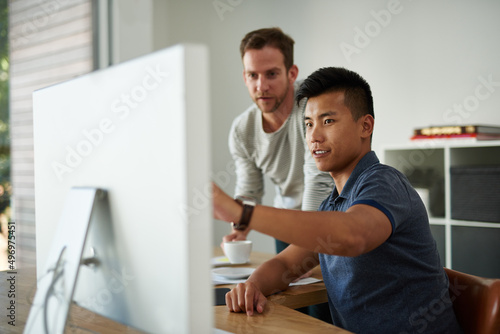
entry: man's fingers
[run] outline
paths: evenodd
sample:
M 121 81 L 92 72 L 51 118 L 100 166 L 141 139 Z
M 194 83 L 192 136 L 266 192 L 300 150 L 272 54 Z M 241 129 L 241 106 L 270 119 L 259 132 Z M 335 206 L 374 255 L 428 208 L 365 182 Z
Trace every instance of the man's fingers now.
M 231 234 L 227 235 L 224 236 L 220 245 L 223 251 L 224 249 L 224 243 L 227 242 L 235 241 L 240 240 L 246 240 L 246 236 L 244 233 L 238 232 L 232 232 Z
M 246 312 L 248 307 L 248 301 L 246 297 L 247 293 L 247 288 L 245 284 L 243 283 L 239 283 L 234 290 L 235 290 L 237 295 L 238 301 L 238 306 L 241 312 Z M 253 303 L 251 303 L 251 307 L 253 307 Z
M 232 303 L 231 292 L 227 292 L 229 293 L 226 293 L 225 297 L 226 305 L 228 308 L 230 312 L 234 312 L 233 304 Z
M 229 242 L 235 239 L 236 237 L 233 233 L 232 234 L 226 235 L 223 237 L 223 241 L 221 242 Z
M 226 294 L 226 304 L 230 312 L 246 312 L 250 316 L 254 314 L 254 310 L 256 309 L 258 313 L 262 313 L 267 302 L 267 300 L 263 294 L 251 283 L 239 283 L 236 287 Z
M 234 239 L 234 235 L 232 234 L 228 234 L 230 235 L 225 235 L 223 238 L 221 243 L 220 246 L 222 249 L 223 251 L 224 249 L 224 243 L 227 242 L 232 241 Z
M 254 300 L 255 290 L 250 288 L 246 290 L 245 295 L 245 300 L 246 312 L 249 316 L 253 315 L 254 307 Z
M 223 242 L 228 242 L 238 240 L 246 240 L 246 236 L 244 233 L 238 232 L 231 232 L 233 233 L 224 236 L 223 238 Z
M 226 304 L 230 312 L 241 312 L 241 310 L 238 305 L 238 301 L 235 297 L 231 290 L 230 292 L 226 293 Z
M 258 293 L 257 297 L 256 295 L 255 308 L 258 313 L 262 313 L 264 310 L 265 306 L 267 302 L 267 298 L 261 293 Z

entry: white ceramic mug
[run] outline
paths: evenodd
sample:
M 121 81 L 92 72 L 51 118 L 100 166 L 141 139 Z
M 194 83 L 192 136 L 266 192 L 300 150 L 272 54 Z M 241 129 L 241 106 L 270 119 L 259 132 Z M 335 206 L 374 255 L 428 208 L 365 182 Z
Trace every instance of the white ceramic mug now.
M 252 250 L 252 241 L 248 240 L 238 240 L 236 241 L 224 242 L 224 252 L 231 264 L 243 264 L 249 262 L 251 250 Z

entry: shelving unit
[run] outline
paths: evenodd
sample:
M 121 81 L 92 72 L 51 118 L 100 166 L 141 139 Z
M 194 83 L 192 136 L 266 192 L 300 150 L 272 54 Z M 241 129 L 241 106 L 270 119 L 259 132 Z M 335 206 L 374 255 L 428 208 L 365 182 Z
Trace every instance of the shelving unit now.
M 478 141 L 466 139 L 459 140 L 421 140 L 399 145 L 387 146 L 383 148 L 381 161 L 396 168 L 406 175 L 415 188 L 427 189 L 424 193 L 428 192 L 428 201 L 423 197 L 429 212 L 431 229 L 437 243 L 442 263 L 446 267 L 480 276 L 500 278 L 500 220 L 496 221 L 463 220 L 453 219 L 452 204 L 452 196 L 458 196 L 452 193 L 452 185 L 451 168 L 460 167 L 500 167 L 500 141 Z M 493 192 L 500 197 L 500 183 L 497 177 L 485 191 Z M 477 190 L 464 196 L 478 196 Z M 500 205 L 494 209 L 500 210 Z M 464 186 L 465 192 L 468 188 Z

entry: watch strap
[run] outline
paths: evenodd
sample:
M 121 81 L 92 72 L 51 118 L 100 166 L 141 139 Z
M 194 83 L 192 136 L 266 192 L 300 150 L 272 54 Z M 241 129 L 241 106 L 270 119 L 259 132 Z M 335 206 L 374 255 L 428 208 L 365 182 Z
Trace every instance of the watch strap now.
M 242 203 L 243 210 L 239 221 L 237 224 L 233 222 L 232 225 L 234 229 L 241 231 L 247 229 L 248 226 L 250 222 L 253 212 L 255 204 L 255 200 L 249 200 L 245 198 L 237 198 L 237 201 Z

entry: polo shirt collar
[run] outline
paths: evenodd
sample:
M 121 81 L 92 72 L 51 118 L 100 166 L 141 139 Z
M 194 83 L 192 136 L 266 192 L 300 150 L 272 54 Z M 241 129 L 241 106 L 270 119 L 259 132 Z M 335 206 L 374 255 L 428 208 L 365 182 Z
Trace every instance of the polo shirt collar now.
M 367 169 L 373 165 L 377 164 L 380 162 L 374 151 L 371 151 L 366 154 L 361 159 L 358 163 L 349 177 L 341 193 L 338 197 L 346 198 L 351 191 L 355 184 L 359 176 Z M 331 199 L 332 203 L 334 201 L 336 196 L 332 196 Z M 335 187 L 334 193 L 338 193 L 338 191 Z

